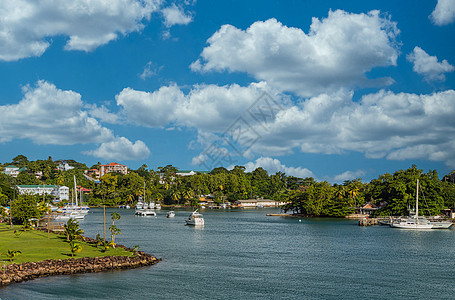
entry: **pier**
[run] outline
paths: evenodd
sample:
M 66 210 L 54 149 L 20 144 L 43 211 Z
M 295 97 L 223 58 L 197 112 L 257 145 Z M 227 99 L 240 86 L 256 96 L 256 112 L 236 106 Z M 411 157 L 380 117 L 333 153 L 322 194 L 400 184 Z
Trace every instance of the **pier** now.
M 361 226 L 369 226 L 378 225 L 378 219 L 374 218 L 363 218 L 359 220 L 358 225 Z

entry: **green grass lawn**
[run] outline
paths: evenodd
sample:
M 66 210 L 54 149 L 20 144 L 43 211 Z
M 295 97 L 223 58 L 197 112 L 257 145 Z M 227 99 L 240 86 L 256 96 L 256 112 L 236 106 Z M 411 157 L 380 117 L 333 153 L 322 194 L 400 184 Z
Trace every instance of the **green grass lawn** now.
M 66 259 L 71 258 L 71 254 L 69 244 L 66 240 L 65 236 L 50 233 L 49 239 L 47 232 L 32 230 L 23 231 L 21 226 L 15 226 L 12 230 L 8 225 L 0 223 L 0 259 L 9 263 L 9 261 L 4 253 L 8 250 L 18 250 L 23 252 L 13 259 L 13 263 L 36 262 L 48 259 Z M 95 246 L 81 241 L 77 241 L 82 247 L 82 251 L 75 254 L 74 258 L 87 257 L 112 256 L 130 256 L 132 253 L 122 248 L 110 248 L 105 252 L 103 252 Z

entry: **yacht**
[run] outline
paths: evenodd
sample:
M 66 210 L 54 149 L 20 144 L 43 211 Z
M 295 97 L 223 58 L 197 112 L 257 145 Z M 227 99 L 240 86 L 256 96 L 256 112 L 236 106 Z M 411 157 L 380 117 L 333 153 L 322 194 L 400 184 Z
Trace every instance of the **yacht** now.
M 188 225 L 199 226 L 203 226 L 204 224 L 204 220 L 202 214 L 201 214 L 196 210 L 190 214 L 188 218 L 185 219 L 186 224 Z
M 419 209 L 418 204 L 419 184 L 419 180 L 417 180 L 416 197 L 416 210 L 415 215 L 404 218 L 400 218 L 390 223 L 389 226 L 393 228 L 410 229 L 432 229 L 434 225 L 429 222 L 425 217 L 421 216 L 418 215 Z
M 136 210 L 135 215 L 142 216 L 156 216 L 156 212 L 154 210 L 146 208 L 147 209 L 144 209 Z
M 54 220 L 59 220 L 59 221 L 63 220 L 76 219 L 84 219 L 85 215 L 75 211 L 74 211 L 66 213 L 58 214 L 54 217 Z
M 166 216 L 168 218 L 174 218 L 175 216 L 175 212 L 173 211 L 169 211 Z

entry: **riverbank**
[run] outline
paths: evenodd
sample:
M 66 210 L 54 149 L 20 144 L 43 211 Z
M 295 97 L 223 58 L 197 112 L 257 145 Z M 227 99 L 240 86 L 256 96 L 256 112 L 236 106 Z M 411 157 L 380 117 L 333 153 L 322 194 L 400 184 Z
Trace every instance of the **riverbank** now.
M 11 264 L 3 266 L 0 275 L 0 287 L 15 283 L 29 280 L 41 277 L 60 275 L 68 275 L 82 273 L 90 273 L 135 268 L 157 264 L 160 260 L 149 254 L 139 251 L 133 256 L 116 256 L 94 257 L 89 257 L 53 260 L 47 260 L 39 262 L 30 262 L 19 264 Z
M 0 224 L 0 253 L 4 263 L 0 263 L 0 287 L 8 285 L 12 283 L 24 281 L 46 276 L 63 275 L 109 271 L 114 270 L 129 269 L 156 264 L 160 259 L 141 251 L 136 251 L 122 245 L 116 245 L 116 248 L 110 248 L 104 252 L 96 246 L 96 240 L 89 238 L 83 237 L 82 241 L 77 241 L 82 247 L 82 251 L 77 254 L 77 258 L 67 258 L 70 256 L 68 243 L 62 234 L 52 233 L 47 238 L 47 232 L 35 230 L 31 230 L 24 232 L 19 230 L 17 225 L 16 230 L 12 230 L 3 224 Z M 15 257 L 12 264 L 5 255 L 8 250 L 18 250 L 22 253 Z

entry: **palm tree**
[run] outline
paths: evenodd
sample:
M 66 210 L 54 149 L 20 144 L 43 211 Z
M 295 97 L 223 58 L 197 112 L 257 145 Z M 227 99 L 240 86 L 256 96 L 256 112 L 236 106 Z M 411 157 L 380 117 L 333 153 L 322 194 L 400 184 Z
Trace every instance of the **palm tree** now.
M 80 228 L 79 223 L 79 222 L 72 218 L 70 218 L 64 226 L 66 237 L 67 235 L 67 241 L 71 241 L 70 242 L 77 238 L 81 237 L 84 233 L 83 229 Z
M 120 229 L 118 229 L 115 225 L 111 225 L 109 228 L 109 229 L 111 232 L 111 239 L 113 248 L 115 248 L 115 237 L 116 235 L 120 235 L 121 233 Z
M 121 217 L 119 213 L 115 212 L 111 214 L 111 218 L 113 222 L 112 225 L 115 225 L 115 221 L 119 220 Z
M 180 198 L 180 193 L 178 191 L 174 191 L 171 196 L 173 201 L 178 203 L 178 201 Z
M 82 246 L 80 244 L 76 243 L 73 241 L 72 240 L 69 244 L 70 249 L 71 253 L 71 256 L 74 257 L 74 254 L 82 251 Z
M 19 250 L 7 250 L 7 252 L 1 253 L 5 255 L 6 255 L 10 262 L 11 264 L 13 259 L 13 258 L 19 254 L 21 254 L 21 251 Z

